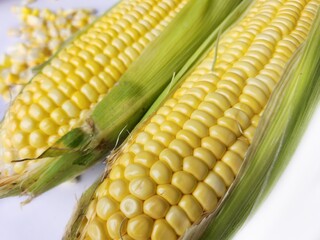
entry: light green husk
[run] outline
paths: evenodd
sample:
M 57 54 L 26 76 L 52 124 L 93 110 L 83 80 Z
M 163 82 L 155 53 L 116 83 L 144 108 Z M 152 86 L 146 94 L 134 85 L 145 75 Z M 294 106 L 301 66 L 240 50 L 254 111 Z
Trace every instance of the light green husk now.
M 120 79 L 118 83 L 100 103 L 96 106 L 91 115 L 82 127 L 74 129 L 66 135 L 54 146 L 48 149 L 38 160 L 40 164 L 37 168 L 21 176 L 16 176 L 0 179 L 0 198 L 21 194 L 27 194 L 32 198 L 67 180 L 73 178 L 98 161 L 115 148 L 116 143 L 121 142 L 139 121 L 157 97 L 169 83 L 174 72 L 179 72 L 186 62 L 196 51 L 199 47 L 242 0 L 205 0 L 201 1 L 191 0 L 157 39 L 148 46 L 137 60 Z
M 134 129 L 133 134 L 134 136 L 134 131 L 139 131 L 140 127 L 144 125 L 149 116 L 153 114 L 159 107 L 163 101 L 167 98 L 173 93 L 175 89 L 179 87 L 187 76 L 201 59 L 210 51 L 212 46 L 217 38 L 220 32 L 224 31 L 236 22 L 239 18 L 246 10 L 252 2 L 251 0 L 245 0 L 235 8 L 223 21 L 211 34 L 203 43 L 195 53 L 181 69 L 176 75 L 174 70 L 171 79 L 166 89 L 161 93 L 157 99 L 149 109 L 140 122 Z M 107 167 L 106 173 L 99 177 L 97 181 L 83 194 L 68 225 L 63 239 L 65 240 L 78 239 L 81 233 L 80 231 L 84 218 L 86 212 L 95 191 L 98 186 L 104 179 L 107 175 L 109 170 Z M 116 154 L 108 160 L 111 164 L 117 156 Z M 126 141 L 122 144 L 125 145 Z
M 259 125 L 252 144 L 246 157 L 244 165 L 233 186 L 217 211 L 206 219 L 199 225 L 186 234 L 186 239 L 208 239 L 223 240 L 230 239 L 243 224 L 248 217 L 257 209 L 268 195 L 286 167 L 295 151 L 306 128 L 317 106 L 319 106 L 320 94 L 320 13 L 318 9 L 317 16 L 305 45 L 300 50 L 288 66 L 287 70 L 279 84 L 272 95 L 264 114 L 260 121 Z

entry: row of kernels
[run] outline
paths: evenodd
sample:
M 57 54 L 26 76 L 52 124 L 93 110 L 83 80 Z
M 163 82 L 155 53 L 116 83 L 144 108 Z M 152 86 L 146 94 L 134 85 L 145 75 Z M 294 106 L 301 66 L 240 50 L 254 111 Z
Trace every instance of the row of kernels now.
M 285 38 L 289 40 L 284 40 L 279 41 L 278 46 L 277 50 L 276 48 L 276 53 L 274 59 L 276 60 L 271 59 L 270 62 L 277 60 L 278 63 L 280 60 L 280 63 L 285 62 L 292 54 L 297 48 L 300 40 L 296 38 L 294 38 L 295 33 L 296 29 L 294 29 L 290 35 L 286 36 L 287 37 Z M 283 69 L 284 65 L 283 63 L 280 67 L 278 64 L 279 71 L 278 72 L 278 76 L 280 76 L 282 72 L 281 69 Z M 274 65 L 268 71 L 273 70 L 273 71 L 278 68 Z M 301 21 L 301 19 L 299 19 L 297 23 L 297 27 Z M 278 78 L 274 80 L 276 81 L 279 79 Z M 282 60 L 283 57 L 285 57 L 286 58 Z M 303 13 L 305 11 L 304 9 Z
M 265 105 L 268 95 L 266 95 L 266 91 L 261 91 L 259 85 L 258 87 L 256 83 L 255 86 L 256 84 L 254 91 L 252 90 L 253 91 L 249 90 L 254 87 L 249 85 L 249 86 L 245 88 L 244 89 L 244 93 L 249 95 L 246 97 L 242 96 L 241 95 L 242 100 L 246 100 L 250 95 L 250 100 L 255 99 L 253 100 L 258 100 L 260 107 L 262 107 Z M 282 73 L 282 69 L 281 66 L 278 66 L 271 63 L 272 64 L 268 64 L 265 66 L 265 70 L 260 71 L 261 74 L 265 74 L 270 77 L 275 81 L 279 78 Z M 284 48 L 283 46 L 282 48 L 282 42 L 284 46 L 288 45 L 289 42 L 288 42 L 280 41 L 275 51 L 277 53 L 276 54 Z M 287 51 L 285 55 L 289 55 L 292 54 L 295 49 L 295 45 L 290 45 L 290 53 L 288 53 Z M 257 110 L 255 112 L 259 111 L 260 109 L 257 104 L 255 107 L 252 104 L 251 107 Z M 254 93 L 258 92 L 256 91 L 260 92 L 260 95 Z M 261 97 L 264 96 L 262 100 Z M 277 57 L 280 55 L 276 55 Z M 277 72 L 274 71 L 276 70 Z
M 253 39 L 254 35 L 249 32 L 248 31 L 248 27 L 249 29 L 251 24 L 256 25 L 255 21 L 259 19 L 254 18 L 256 19 L 252 20 L 251 20 L 246 23 L 239 26 L 238 27 L 244 26 L 243 27 L 242 31 L 239 31 L 238 37 L 233 39 L 235 39 L 238 41 L 234 42 L 231 38 L 230 41 L 229 50 L 226 51 L 222 56 L 223 59 L 227 56 L 229 56 L 233 58 L 228 60 L 233 62 L 235 61 L 243 55 L 250 43 Z M 260 22 L 259 26 L 267 23 L 265 22 L 267 21 L 262 22 L 260 20 Z M 224 40 L 220 41 L 223 42 L 223 41 Z
M 129 220 L 125 219 L 119 212 L 114 214 L 111 219 L 107 223 L 105 227 L 102 221 L 96 218 L 90 222 L 87 231 L 87 235 L 85 239 L 94 239 L 98 240 L 111 239 L 121 239 L 125 240 L 140 239 L 145 239 L 149 237 L 158 240 L 163 239 L 174 240 L 178 238 L 173 230 L 164 219 L 160 219 L 153 222 L 150 218 L 145 215 L 140 215 L 128 221 Z
M 293 1 L 287 1 L 281 9 L 280 7 L 279 13 L 278 13 L 276 18 L 272 21 L 271 25 L 272 27 L 276 27 L 280 30 L 282 34 L 287 35 L 291 32 L 294 27 L 294 26 L 296 23 L 296 21 L 294 17 L 292 17 L 290 16 L 292 15 L 281 12 L 282 8 L 287 9 L 288 7 L 290 8 L 294 7 L 293 8 L 297 7 L 299 12 L 300 11 L 304 8 L 304 5 L 299 3 L 300 4 L 295 4 L 295 2 Z

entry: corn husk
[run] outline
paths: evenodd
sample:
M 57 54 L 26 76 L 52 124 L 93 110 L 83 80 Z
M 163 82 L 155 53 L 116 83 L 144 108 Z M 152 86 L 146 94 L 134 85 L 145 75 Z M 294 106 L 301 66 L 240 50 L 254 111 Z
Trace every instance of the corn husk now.
M 220 204 L 219 208 L 213 213 L 205 218 L 200 224 L 190 229 L 185 235 L 183 239 L 231 239 L 232 237 L 243 224 L 249 216 L 253 214 L 263 202 L 268 195 L 286 167 L 295 151 L 314 111 L 319 104 L 320 97 L 320 12 L 318 9 L 317 17 L 314 23 L 305 45 L 296 54 L 288 65 L 287 69 L 273 94 L 261 119 L 252 144 L 245 159 L 245 162 L 236 180 L 226 196 Z
M 61 138 L 57 143 L 41 155 L 38 160 L 39 165 L 31 171 L 21 176 L 16 175 L 0 179 L 0 198 L 20 194 L 27 194 L 32 198 L 69 179 L 73 178 L 114 150 L 121 141 L 125 139 L 129 132 L 139 121 L 156 98 L 170 82 L 173 73 L 179 71 L 198 48 L 242 0 L 231 0 L 199 1 L 191 0 L 182 10 L 158 38 L 147 47 L 137 61 L 130 66 L 126 73 L 122 76 L 117 84 L 101 102 L 94 109 L 82 127 L 74 129 Z

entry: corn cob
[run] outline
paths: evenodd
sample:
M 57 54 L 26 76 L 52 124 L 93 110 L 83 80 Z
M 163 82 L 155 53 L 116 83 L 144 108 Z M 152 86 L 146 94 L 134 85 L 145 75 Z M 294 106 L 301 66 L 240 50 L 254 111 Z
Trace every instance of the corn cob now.
M 89 206 L 80 236 L 85 239 L 176 239 L 183 235 L 188 228 L 201 219 L 204 214 L 215 210 L 219 201 L 224 195 L 238 173 L 248 148 L 251 143 L 261 115 L 273 90 L 284 72 L 286 65 L 297 49 L 306 39 L 319 5 L 319 0 L 302 1 L 292 0 L 285 1 L 279 0 L 257 0 L 246 15 L 238 24 L 224 34 L 219 43 L 216 55 L 214 50 L 198 65 L 181 86 L 133 136 L 115 159 L 106 179 L 99 185 Z
M 155 39 L 187 2 L 182 0 L 145 1 L 124 1 L 96 22 L 86 31 L 69 45 L 63 49 L 34 78 L 31 83 L 26 86 L 11 106 L 1 127 L 2 132 L 0 141 L 2 146 L 0 167 L 2 175 L 20 174 L 33 165 L 34 161 L 25 161 L 17 163 L 12 163 L 13 160 L 30 159 L 35 159 L 72 129 L 81 125 L 88 113 L 104 96 L 111 89 L 133 61 L 137 59 L 146 46 Z

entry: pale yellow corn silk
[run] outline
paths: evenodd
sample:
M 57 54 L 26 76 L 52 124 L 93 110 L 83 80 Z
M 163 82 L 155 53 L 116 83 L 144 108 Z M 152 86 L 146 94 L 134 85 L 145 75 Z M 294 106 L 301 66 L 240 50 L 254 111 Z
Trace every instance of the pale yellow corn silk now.
M 87 211 L 81 237 L 88 240 L 117 239 L 150 239 L 165 240 L 178 239 L 193 224 L 201 219 L 204 214 L 215 210 L 219 201 L 233 182 L 242 164 L 245 155 L 253 137 L 262 112 L 273 90 L 280 79 L 289 60 L 307 36 L 319 5 L 319 0 L 302 1 L 294 0 L 283 1 L 279 0 L 257 0 L 241 21 L 220 37 L 216 61 L 212 71 L 213 60 L 215 55 L 214 50 L 198 65 L 181 86 L 157 111 L 123 148 L 113 165 L 107 177 L 98 187 Z
M 33 68 L 47 61 L 50 56 L 57 51 L 61 44 L 73 34 L 94 20 L 95 16 L 94 11 L 83 9 L 73 9 L 53 11 L 46 9 L 42 9 L 27 7 L 20 7 L 14 6 L 12 10 L 20 20 L 20 24 L 17 28 L 9 29 L 8 35 L 19 39 L 19 42 L 7 49 L 6 53 L 2 55 L 0 62 L 0 93 L 6 101 L 12 101 L 21 90 L 26 83 L 34 76 Z
M 77 37 L 54 57 L 33 79 L 16 98 L 9 110 L 1 127 L 0 145 L 1 143 L 0 168 L 1 174 L 5 176 L 16 174 L 22 174 L 34 165 L 35 161 L 22 161 L 13 163 L 12 160 L 35 159 L 74 127 L 81 126 L 89 113 L 115 84 L 133 61 L 137 59 L 148 44 L 156 38 L 183 7 L 188 2 L 184 0 L 162 0 L 144 1 L 138 0 L 130 1 L 126 0 L 120 3 L 97 21 L 83 33 Z

